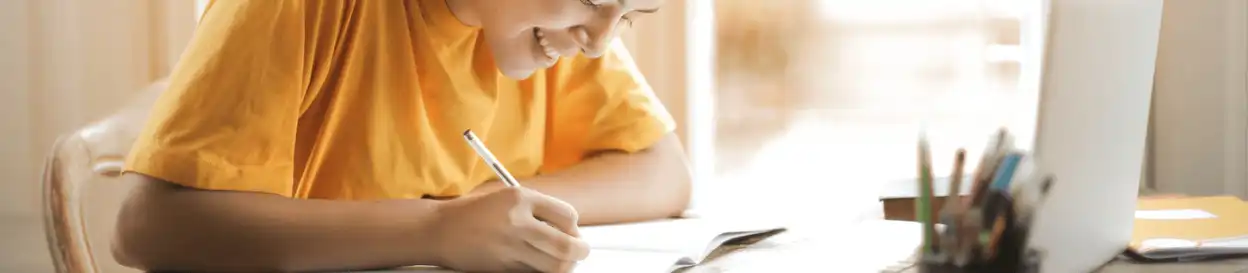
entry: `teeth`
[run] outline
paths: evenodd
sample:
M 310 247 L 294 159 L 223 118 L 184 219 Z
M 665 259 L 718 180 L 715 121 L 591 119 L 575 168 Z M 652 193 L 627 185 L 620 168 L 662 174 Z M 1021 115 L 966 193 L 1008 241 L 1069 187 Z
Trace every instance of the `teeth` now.
M 546 39 L 542 30 L 538 29 L 535 32 L 535 36 L 538 43 L 542 48 L 546 56 L 552 59 L 556 59 L 558 56 L 557 52 L 552 48 L 550 46 L 550 42 Z

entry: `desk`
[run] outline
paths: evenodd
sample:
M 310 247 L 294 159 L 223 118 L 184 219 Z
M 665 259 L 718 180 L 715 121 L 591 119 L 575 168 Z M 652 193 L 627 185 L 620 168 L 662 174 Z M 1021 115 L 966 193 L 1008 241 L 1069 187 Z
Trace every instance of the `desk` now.
M 916 268 L 909 266 L 914 251 L 920 243 L 922 237 L 916 222 L 876 220 L 869 220 L 850 227 L 837 228 L 843 232 L 826 232 L 831 229 L 808 229 L 797 225 L 788 231 L 746 247 L 741 247 L 709 260 L 699 266 L 680 271 L 682 273 L 713 273 L 823 272 L 918 273 Z M 1178 272 L 1229 273 L 1248 272 L 1248 259 L 1235 259 L 1203 262 L 1142 264 L 1116 260 L 1109 263 L 1095 273 L 1161 273 Z M 575 273 L 620 272 L 636 272 L 618 269 L 629 265 L 598 264 L 594 269 L 603 270 L 582 270 Z M 405 270 L 372 271 L 376 273 L 454 273 L 450 271 L 423 269 L 409 269 Z
M 918 224 L 911 222 L 874 220 L 854 227 L 839 235 L 797 228 L 749 247 L 731 252 L 685 272 L 691 273 L 746 272 L 891 272 L 902 273 L 919 272 L 914 267 L 908 267 L 908 261 L 921 240 Z M 1132 262 L 1115 260 L 1096 272 L 1103 273 L 1222 272 L 1248 272 L 1248 258 L 1216 261 L 1184 263 L 1137 264 Z
M 918 223 L 912 222 L 877 220 L 869 220 L 835 233 L 798 227 L 747 247 L 741 247 L 714 258 L 699 266 L 680 271 L 682 273 L 716 273 L 731 272 L 735 273 L 808 272 L 823 272 L 914 273 L 919 272 L 909 262 L 921 240 Z M 1248 272 L 1248 259 L 1182 263 L 1137 264 L 1126 261 L 1113 260 L 1095 273 L 1165 273 L 1174 272 L 1231 273 Z M 367 271 L 373 273 L 455 273 L 452 271 L 424 268 L 408 268 L 396 270 Z M 633 272 L 626 270 L 607 270 L 582 270 L 575 273 L 621 272 Z M 599 265 L 594 269 L 617 268 L 613 265 Z

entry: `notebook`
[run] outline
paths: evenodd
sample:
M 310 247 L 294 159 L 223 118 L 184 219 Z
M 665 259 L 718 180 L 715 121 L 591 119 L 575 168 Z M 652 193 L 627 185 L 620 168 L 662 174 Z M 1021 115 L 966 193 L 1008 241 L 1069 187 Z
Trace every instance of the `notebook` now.
M 673 219 L 636 223 L 603 226 L 585 227 L 580 230 L 582 237 L 591 247 L 590 256 L 578 266 L 578 272 L 599 272 L 579 270 L 590 266 L 618 264 L 611 262 L 620 256 L 644 254 L 652 258 L 647 262 L 666 269 L 659 272 L 669 272 L 700 264 L 719 251 L 726 251 L 738 246 L 747 245 L 787 230 L 781 226 L 747 222 L 692 218 L 690 219 Z
M 756 242 L 787 230 L 783 226 L 745 222 L 698 218 L 685 218 L 623 224 L 586 227 L 580 228 L 581 236 L 591 247 L 590 255 L 578 264 L 574 272 L 642 272 L 671 272 L 700 264 L 719 253 Z M 455 272 L 433 267 L 408 267 L 399 269 L 367 272 L 419 272 L 423 273 L 440 272 Z
M 1233 196 L 1212 196 L 1206 197 L 1145 198 L 1139 200 L 1135 214 L 1132 240 L 1125 255 L 1129 257 L 1147 261 L 1183 259 L 1197 259 L 1231 255 L 1241 255 L 1248 254 L 1248 204 Z

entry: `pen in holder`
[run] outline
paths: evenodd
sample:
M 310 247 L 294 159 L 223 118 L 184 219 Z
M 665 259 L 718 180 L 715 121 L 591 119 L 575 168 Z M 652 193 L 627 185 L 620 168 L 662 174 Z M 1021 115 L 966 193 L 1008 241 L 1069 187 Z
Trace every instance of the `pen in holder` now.
M 979 233 L 970 245 L 958 246 L 967 248 L 971 251 L 958 251 L 959 249 L 942 249 L 935 251 L 922 251 L 918 264 L 919 272 L 932 273 L 995 272 L 1007 272 L 1030 273 L 1039 272 L 1039 257 L 1037 252 L 1029 250 L 1027 241 L 1029 237 L 1030 223 L 1017 218 L 1015 212 L 1011 209 L 1007 209 L 1000 219 L 1006 219 L 1001 221 L 985 221 L 983 231 Z M 951 223 L 946 223 L 946 228 L 940 237 L 951 238 L 957 237 L 946 233 L 953 232 L 971 233 L 981 229 L 973 227 L 968 230 L 958 231 L 953 229 Z
M 1037 204 L 1047 193 L 1053 182 L 1052 176 L 1037 176 L 1026 155 L 1011 149 L 1009 136 L 1003 129 L 993 145 L 989 146 L 971 179 L 973 192 L 968 203 L 951 197 L 937 218 L 932 207 L 930 155 L 925 139 L 920 141 L 919 178 L 920 197 L 916 205 L 918 220 L 924 227 L 923 246 L 919 250 L 916 267 L 921 273 L 1005 272 L 1031 273 L 1039 271 L 1041 254 L 1030 248 L 1028 242 Z M 950 196 L 960 196 L 961 171 L 965 155 L 963 150 L 958 150 Z M 937 221 L 945 228 L 934 233 Z

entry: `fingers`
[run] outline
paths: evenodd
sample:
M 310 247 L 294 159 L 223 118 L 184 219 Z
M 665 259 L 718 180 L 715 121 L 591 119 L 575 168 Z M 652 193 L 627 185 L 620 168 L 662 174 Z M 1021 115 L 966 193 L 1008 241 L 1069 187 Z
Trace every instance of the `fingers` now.
M 559 273 L 570 272 L 573 270 L 576 264 L 576 260 L 562 260 L 550 255 L 539 249 L 531 245 L 520 245 L 517 250 L 519 262 L 536 271 L 541 272 Z M 568 237 L 566 234 L 562 236 Z
M 545 223 L 533 220 L 532 224 L 522 230 L 524 241 L 530 245 L 548 255 L 560 260 L 569 261 L 577 261 L 582 260 L 588 256 L 590 249 L 589 245 L 581 239 L 571 236 Z
M 535 192 L 531 192 L 532 196 L 531 200 L 533 213 L 536 218 L 541 220 L 567 234 L 578 237 L 580 236 L 578 226 L 577 228 L 578 215 L 575 209 L 567 203 L 549 196 Z

